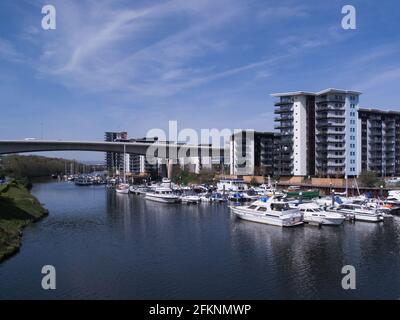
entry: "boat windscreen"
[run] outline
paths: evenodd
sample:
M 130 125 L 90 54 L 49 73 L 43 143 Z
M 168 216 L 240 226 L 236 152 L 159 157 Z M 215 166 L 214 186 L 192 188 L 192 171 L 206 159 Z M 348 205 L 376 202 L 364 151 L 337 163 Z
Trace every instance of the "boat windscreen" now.
M 271 204 L 271 209 L 277 211 L 285 211 L 290 209 L 289 205 L 286 203 L 273 203 L 275 204 Z

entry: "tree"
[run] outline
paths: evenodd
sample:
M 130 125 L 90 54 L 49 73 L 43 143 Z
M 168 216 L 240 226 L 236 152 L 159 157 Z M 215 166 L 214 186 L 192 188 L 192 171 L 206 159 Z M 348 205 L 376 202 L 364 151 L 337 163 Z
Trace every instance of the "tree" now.
M 257 185 L 257 181 L 255 177 L 253 176 L 251 180 L 250 181 L 250 185 L 252 186 L 256 186 Z
M 385 185 L 384 181 L 380 180 L 374 172 L 368 171 L 362 171 L 358 179 L 361 186 L 368 187 L 378 187 L 381 185 Z

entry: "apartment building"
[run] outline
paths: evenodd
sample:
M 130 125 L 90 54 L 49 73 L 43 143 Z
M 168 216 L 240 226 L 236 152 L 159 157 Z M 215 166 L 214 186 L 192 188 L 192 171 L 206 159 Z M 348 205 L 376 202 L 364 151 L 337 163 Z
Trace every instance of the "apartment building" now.
M 337 176 L 344 177 L 357 176 L 362 168 L 359 167 L 360 147 L 360 130 L 357 119 L 357 110 L 359 106 L 359 98 L 360 92 L 334 89 L 327 89 L 318 93 L 316 97 L 316 111 L 315 116 L 316 122 L 316 175 L 325 176 Z
M 303 91 L 271 94 L 279 100 L 275 104 L 275 121 L 280 123 L 274 127 L 279 130 L 280 138 L 280 143 L 277 149 L 278 153 L 275 158 L 276 168 L 279 175 L 288 176 L 356 176 L 361 169 L 359 165 L 360 153 L 360 146 L 359 142 L 360 134 L 357 118 L 357 111 L 361 92 L 329 88 L 318 92 L 307 92 Z
M 358 119 L 361 130 L 361 171 L 372 171 L 383 177 L 396 176 L 400 176 L 400 112 L 390 111 L 385 111 L 374 109 L 369 109 L 359 108 L 358 113 Z
M 122 173 L 125 167 L 126 172 L 126 173 L 141 174 L 149 174 L 147 173 L 157 174 L 159 165 L 158 158 L 155 162 L 147 160 L 144 155 L 130 154 L 125 154 L 125 159 L 122 153 L 107 152 L 105 158 L 106 166 L 108 171 L 118 175 Z M 127 143 L 136 142 L 147 143 L 151 144 L 159 140 L 157 137 L 153 138 L 149 138 L 129 139 L 127 132 L 105 132 L 105 141 L 110 142 L 129 142 Z M 125 166 L 124 165 L 125 160 Z
M 279 99 L 275 104 L 275 114 L 277 115 L 274 120 L 279 123 L 274 128 L 278 130 L 280 138 L 280 143 L 276 157 L 276 169 L 278 175 L 287 176 L 300 176 L 313 175 L 315 171 L 315 93 L 300 91 L 299 92 L 277 93 L 271 95 Z
M 109 172 L 119 172 L 123 170 L 124 164 L 123 154 L 119 153 L 111 152 L 106 152 L 105 157 L 105 161 L 106 167 Z M 105 132 L 104 139 L 104 141 L 108 142 L 123 141 L 129 141 L 128 138 L 128 133 L 126 132 Z M 129 161 L 130 160 L 126 157 L 125 156 L 125 161 Z
M 271 132 L 259 132 L 251 130 L 242 130 L 234 133 L 230 138 L 230 151 L 231 149 L 230 158 L 230 174 L 233 175 L 274 175 L 274 167 L 275 163 L 274 158 L 276 145 L 276 141 L 279 139 L 279 135 Z

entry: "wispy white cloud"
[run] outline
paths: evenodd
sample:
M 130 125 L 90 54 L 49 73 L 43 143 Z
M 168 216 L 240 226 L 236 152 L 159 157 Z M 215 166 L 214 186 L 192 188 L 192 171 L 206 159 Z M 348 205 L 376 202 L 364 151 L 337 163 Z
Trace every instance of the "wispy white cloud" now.
M 12 43 L 5 39 L 0 38 L 0 60 L 4 60 L 14 62 L 21 62 L 23 59 L 23 55 L 15 49 L 15 48 Z
M 384 70 L 376 71 L 372 74 L 368 76 L 368 78 L 362 81 L 360 81 L 356 83 L 356 87 L 360 88 L 360 89 L 365 91 L 373 89 L 375 89 L 380 86 L 384 86 L 395 81 L 399 82 L 400 78 L 400 66 L 396 66 L 388 69 L 387 68 Z
M 232 32 L 244 16 L 248 17 L 303 17 L 308 15 L 309 8 L 302 6 L 278 6 L 254 12 L 245 1 L 213 0 L 198 1 L 172 0 L 142 7 L 119 8 L 114 0 L 84 3 L 72 1 L 57 1 L 59 27 L 53 37 L 44 37 L 39 68 L 41 77 L 51 77 L 67 86 L 95 92 L 107 91 L 126 95 L 157 96 L 167 96 L 220 79 L 232 77 L 245 72 L 253 72 L 255 80 L 272 75 L 272 68 L 281 62 L 307 50 L 341 41 L 347 36 L 339 36 L 335 27 L 310 36 L 297 36 L 293 34 L 278 39 L 277 44 L 283 49 L 277 53 L 267 53 L 259 52 L 254 58 L 225 61 L 223 57 L 229 57 L 230 52 L 235 53 L 236 49 L 223 32 Z
M 195 2 L 175 0 L 143 8 L 126 10 L 113 7 L 92 8 L 86 17 L 77 16 L 76 12 L 84 12 L 74 9 L 74 4 L 61 4 L 61 11 L 67 16 L 68 24 L 65 29 L 57 30 L 57 35 L 52 42 L 45 44 L 42 54 L 40 72 L 44 74 L 56 77 L 68 85 L 76 85 L 91 90 L 105 90 L 109 89 L 132 90 L 167 84 L 174 84 L 208 71 L 210 66 L 194 68 L 187 63 L 212 52 L 217 53 L 224 50 L 224 42 L 213 37 L 212 33 L 238 13 L 239 7 L 227 5 L 227 1 L 214 2 L 210 1 Z M 168 25 L 179 24 L 175 28 Z M 183 21 L 181 25 L 175 21 Z
M 262 10 L 258 12 L 258 17 L 262 19 L 274 19 L 272 18 L 280 19 L 285 18 L 302 17 L 306 17 L 308 16 L 310 11 L 309 8 L 303 5 L 296 5 L 294 6 L 281 6 L 269 7 Z

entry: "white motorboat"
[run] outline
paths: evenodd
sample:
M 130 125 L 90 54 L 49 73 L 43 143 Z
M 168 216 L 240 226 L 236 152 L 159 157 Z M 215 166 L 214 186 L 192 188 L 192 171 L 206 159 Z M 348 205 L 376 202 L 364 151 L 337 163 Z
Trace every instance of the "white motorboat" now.
M 171 188 L 163 187 L 158 187 L 148 192 L 146 192 L 145 199 L 164 203 L 175 203 L 179 200 L 179 196 L 174 194 Z
M 396 200 L 400 201 L 400 190 L 389 190 L 388 193 L 388 198 L 396 199 Z
M 384 220 L 383 213 L 378 210 L 364 205 L 351 202 L 347 202 L 340 205 L 332 211 L 335 212 L 341 213 L 347 216 L 354 216 L 355 220 L 371 222 L 380 222 Z
M 213 192 L 210 197 L 211 201 L 214 202 L 226 202 L 227 200 L 227 198 L 222 194 L 218 192 Z
M 284 196 L 284 194 L 280 191 L 275 188 L 271 187 L 267 187 L 266 185 L 261 185 L 258 187 L 254 188 L 254 190 L 258 195 L 263 196 L 274 196 L 274 195 L 278 197 L 279 196 Z
M 74 184 L 78 186 L 88 186 L 93 185 L 93 181 L 87 176 L 79 176 L 76 180 L 75 178 Z
M 293 209 L 289 207 L 289 203 L 281 198 L 277 198 L 273 197 L 266 197 L 245 206 L 230 206 L 231 211 L 239 218 L 244 220 L 261 223 L 284 227 L 294 226 L 303 224 L 303 220 L 301 212 L 297 209 Z
M 184 195 L 180 197 L 180 199 L 182 203 L 191 204 L 198 204 L 201 200 L 201 198 L 199 196 L 195 195 Z
M 315 203 L 311 202 L 309 203 L 302 203 L 297 206 L 299 210 L 303 213 L 303 218 L 304 222 L 313 223 L 318 223 L 324 225 L 339 225 L 343 223 L 345 219 L 345 217 L 342 213 L 326 211 L 319 206 Z
M 228 195 L 228 200 L 236 202 L 246 201 L 245 200 L 243 196 L 243 193 L 241 192 L 230 192 Z
M 261 197 L 253 190 L 251 189 L 247 191 L 242 193 L 243 199 L 245 201 L 255 201 L 259 199 Z
M 368 209 L 375 210 L 380 213 L 386 218 L 387 217 L 393 217 L 392 214 L 398 210 L 398 206 L 394 206 L 383 201 L 379 199 L 358 197 L 352 200 L 353 205 L 354 204 L 358 204 Z
M 207 193 L 206 193 L 204 194 L 203 194 L 200 196 L 201 202 L 211 202 L 211 195 Z
M 117 193 L 122 194 L 129 194 L 130 188 L 129 184 L 123 183 L 119 183 L 121 184 L 116 185 L 115 189 Z
M 217 190 L 220 192 L 231 192 L 229 191 L 235 192 L 244 191 L 248 190 L 248 187 L 242 179 L 221 179 L 217 184 Z

